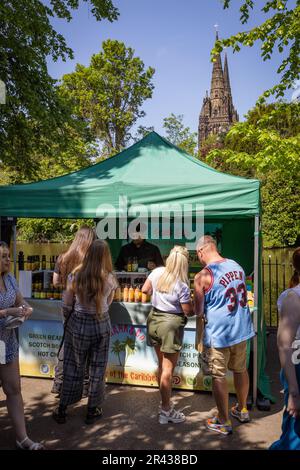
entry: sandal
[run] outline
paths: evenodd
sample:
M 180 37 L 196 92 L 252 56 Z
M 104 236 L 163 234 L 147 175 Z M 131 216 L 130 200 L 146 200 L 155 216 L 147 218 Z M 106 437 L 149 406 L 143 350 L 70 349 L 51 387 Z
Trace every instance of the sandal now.
M 21 442 L 17 440 L 16 441 L 16 446 L 18 450 L 45 450 L 45 448 L 41 443 L 37 442 L 31 441 L 27 435 Z M 27 441 L 29 441 L 29 445 L 25 445 L 23 444 Z
M 88 409 L 88 410 L 85 421 L 86 424 L 92 424 L 98 419 L 102 417 L 103 413 L 103 412 L 102 408 L 98 407 L 94 407 L 96 408 L 92 408 Z
M 52 416 L 55 421 L 59 424 L 64 424 L 66 421 L 67 414 L 66 413 L 66 408 L 59 406 L 53 411 Z

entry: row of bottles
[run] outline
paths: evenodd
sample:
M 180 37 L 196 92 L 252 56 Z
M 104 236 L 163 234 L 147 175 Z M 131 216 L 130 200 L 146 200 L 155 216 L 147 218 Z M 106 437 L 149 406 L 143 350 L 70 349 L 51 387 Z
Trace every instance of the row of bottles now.
M 40 285 L 33 285 L 32 288 L 32 298 L 39 299 L 60 300 L 62 299 L 62 291 L 58 288 L 44 288 Z
M 25 262 L 24 254 L 21 250 L 18 255 L 18 263 L 19 271 L 24 271 L 22 270 L 30 271 L 45 270 L 47 269 L 54 270 L 55 264 L 58 257 L 59 256 L 50 256 L 48 262 L 46 255 L 42 255 L 41 258 L 39 255 L 27 256 L 27 260 Z
M 144 293 L 142 293 L 142 285 L 134 285 L 134 286 L 127 284 L 121 284 L 121 286 L 118 286 L 115 292 L 114 299 L 114 301 L 119 302 L 143 303 L 147 303 L 150 302 L 150 296 Z

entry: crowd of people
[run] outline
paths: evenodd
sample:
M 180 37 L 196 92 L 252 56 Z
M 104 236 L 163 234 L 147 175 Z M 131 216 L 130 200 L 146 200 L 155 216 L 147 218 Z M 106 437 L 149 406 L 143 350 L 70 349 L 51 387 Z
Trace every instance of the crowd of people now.
M 219 253 L 215 240 L 206 234 L 197 242 L 197 255 L 202 268 L 195 277 L 194 296 L 192 300 L 188 279 L 189 252 L 184 246 L 174 246 L 163 266 L 158 253 L 154 253 L 153 269 L 142 287 L 142 292 L 151 295 L 152 308 L 147 319 L 147 344 L 155 349 L 158 362 L 158 382 L 161 398 L 158 414 L 158 424 L 180 423 L 186 420 L 184 413 L 174 407 L 171 398 L 173 374 L 182 345 L 184 330 L 188 317 L 196 315 L 196 346 L 200 354 L 204 374 L 212 377 L 212 389 L 218 413 L 206 421 L 207 430 L 226 435 L 233 433 L 232 418 L 244 423 L 251 421 L 247 406 L 249 383 L 246 357 L 247 343 L 255 334 L 247 301 L 246 283 L 244 270 L 236 261 L 225 258 Z M 64 322 L 64 334 L 58 357 L 58 365 L 52 391 L 59 397 L 59 403 L 53 412 L 53 419 L 61 425 L 67 421 L 67 407 L 88 396 L 85 424 L 92 424 L 102 416 L 102 405 L 104 397 L 104 382 L 109 350 L 111 328 L 109 310 L 117 285 L 109 246 L 105 241 L 96 239 L 93 229 L 84 226 L 78 232 L 68 251 L 59 257 L 55 270 L 53 282 L 64 287 L 62 306 Z M 27 435 L 21 391 L 18 352 L 18 343 L 14 329 L 6 327 L 8 318 L 27 319 L 32 311 L 28 303 L 24 300 L 10 271 L 9 247 L 0 241 L 0 378 L 7 401 L 7 407 L 16 437 L 16 446 L 21 449 L 32 450 L 45 449 L 41 443 L 32 441 Z M 270 447 L 274 449 L 300 449 L 300 366 L 294 359 L 293 342 L 300 338 L 300 247 L 293 253 L 293 264 L 295 271 L 288 289 L 281 294 L 278 300 L 280 319 L 278 334 L 278 347 L 282 368 L 281 377 L 285 392 L 285 405 L 281 438 Z M 226 377 L 228 369 L 233 372 L 237 403 L 230 409 Z M 126 262 L 124 249 L 118 261 L 121 268 Z M 138 253 L 138 246 L 127 249 Z M 146 246 L 146 251 L 151 251 L 151 246 Z

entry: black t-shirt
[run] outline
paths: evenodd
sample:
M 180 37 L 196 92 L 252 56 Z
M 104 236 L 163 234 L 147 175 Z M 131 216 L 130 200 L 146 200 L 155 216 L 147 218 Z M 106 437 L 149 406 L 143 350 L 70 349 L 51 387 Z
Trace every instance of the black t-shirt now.
M 120 252 L 115 264 L 117 270 L 121 271 L 126 269 L 127 264 L 129 258 L 137 257 L 139 267 L 147 268 L 148 261 L 155 262 L 156 267 L 163 266 L 164 264 L 160 251 L 158 247 L 146 241 L 142 241 L 144 242 L 138 247 L 132 242 L 126 245 L 121 248 Z

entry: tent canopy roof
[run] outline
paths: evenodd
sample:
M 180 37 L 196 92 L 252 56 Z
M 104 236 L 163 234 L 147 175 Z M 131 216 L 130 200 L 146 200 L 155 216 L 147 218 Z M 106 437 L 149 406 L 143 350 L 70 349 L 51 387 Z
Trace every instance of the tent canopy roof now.
M 195 211 L 197 204 L 203 204 L 206 218 L 247 217 L 260 213 L 259 180 L 236 177 L 217 171 L 173 145 L 155 132 L 151 132 L 145 138 L 113 157 L 84 169 L 62 176 L 34 183 L 0 187 L 0 216 L 31 217 L 93 218 L 99 217 L 99 206 L 105 204 L 113 206 L 119 216 L 119 196 L 127 196 L 129 206 L 143 204 L 149 209 L 152 204 L 162 204 L 175 205 L 192 204 Z M 107 207 L 108 212 L 114 215 L 114 210 Z

